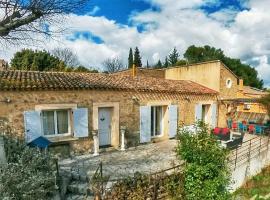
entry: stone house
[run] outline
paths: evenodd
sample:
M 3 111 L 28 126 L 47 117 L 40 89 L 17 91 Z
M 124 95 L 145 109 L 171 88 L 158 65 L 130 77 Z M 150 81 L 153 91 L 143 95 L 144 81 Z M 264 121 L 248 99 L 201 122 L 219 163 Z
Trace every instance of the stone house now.
M 118 148 L 120 141 L 120 127 L 126 127 L 126 144 L 130 146 L 140 143 L 163 140 L 175 137 L 178 125 L 182 124 L 189 125 L 202 118 L 214 128 L 220 116 L 217 111 L 218 91 L 212 89 L 189 80 L 172 80 L 148 76 L 135 76 L 115 74 L 111 75 L 91 73 L 82 73 L 15 71 L 0 71 L 0 119 L 7 120 L 16 131 L 19 137 L 24 138 L 28 142 L 40 136 L 47 137 L 56 148 L 64 148 L 79 153 L 91 152 L 93 148 L 93 130 L 98 130 L 100 147 L 106 147 L 110 146 Z M 203 111 L 202 105 L 209 105 L 208 112 Z
M 161 79 L 172 80 L 183 80 L 192 81 L 218 92 L 217 98 L 218 103 L 217 106 L 218 120 L 217 125 L 220 127 L 226 127 L 227 125 L 228 109 L 231 103 L 223 100 L 230 99 L 235 99 L 237 95 L 239 87 L 238 85 L 240 79 L 226 66 L 222 62 L 217 60 L 199 63 L 172 67 L 160 69 L 146 69 L 142 68 L 137 70 L 137 76 L 157 77 Z M 202 113 L 202 119 L 204 119 L 211 114 L 211 104 L 206 103 L 202 103 L 197 105 L 197 110 Z M 121 75 L 130 74 L 131 69 L 115 73 Z

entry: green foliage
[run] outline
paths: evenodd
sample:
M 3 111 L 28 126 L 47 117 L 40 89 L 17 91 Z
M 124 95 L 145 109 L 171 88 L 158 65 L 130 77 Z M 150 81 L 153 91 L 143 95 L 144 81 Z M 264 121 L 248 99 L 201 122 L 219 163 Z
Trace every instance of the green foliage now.
M 159 60 L 155 66 L 155 68 L 162 68 L 162 64 L 160 60 Z
M 14 56 L 11 60 L 11 67 L 12 69 L 21 70 L 42 71 L 56 71 L 71 72 L 75 71 L 76 72 L 94 72 L 87 68 L 82 66 L 77 67 L 67 66 L 64 61 L 61 60 L 57 57 L 52 55 L 48 52 L 44 50 L 42 51 L 33 50 L 29 49 L 23 49 L 22 51 L 16 52 Z
M 142 67 L 141 56 L 140 57 L 140 52 L 138 48 L 138 47 L 135 48 L 134 57 L 134 63 L 136 67 Z
M 178 60 L 179 56 L 179 54 L 176 48 L 176 46 L 169 55 L 168 57 L 170 57 L 168 59 L 170 66 L 175 66 Z
M 133 64 L 134 60 L 133 62 L 133 51 L 131 47 L 129 51 L 128 64 L 128 68 L 132 68 Z
M 166 55 L 163 67 L 166 68 L 170 65 L 169 64 L 168 57 Z
M 197 200 L 201 199 L 208 200 L 225 200 L 229 199 L 229 193 L 227 189 L 229 184 L 230 180 L 229 172 L 227 164 L 227 156 L 228 152 L 220 147 L 217 141 L 210 132 L 207 126 L 202 122 L 198 122 L 196 125 L 196 134 L 193 134 L 184 128 L 179 130 L 179 144 L 176 151 L 180 159 L 186 161 L 186 166 L 184 174 L 185 178 L 184 183 L 184 187 L 187 200 Z
M 234 195 L 235 199 L 240 199 L 238 198 L 239 196 L 243 197 L 241 199 L 267 199 L 262 197 L 270 194 L 270 167 L 266 167 L 257 175 L 253 177 L 249 180 L 240 188 L 236 191 L 235 191 Z
M 181 59 L 177 61 L 176 65 L 179 66 L 187 65 L 188 64 L 186 60 Z
M 55 168 L 54 161 L 50 155 L 35 148 L 30 148 L 26 146 L 22 141 L 13 139 L 5 136 L 4 138 L 6 154 L 8 163 L 5 165 L 0 166 L 0 199 L 28 200 L 33 200 L 37 199 L 42 200 L 46 200 L 51 198 L 55 190 Z
M 184 54 L 184 58 L 191 64 L 191 63 L 195 63 L 213 60 L 220 60 L 231 70 L 238 76 L 242 78 L 244 81 L 245 85 L 247 85 L 261 89 L 263 88 L 263 80 L 259 79 L 258 74 L 255 68 L 251 67 L 250 65 L 244 64 L 239 60 L 241 59 L 236 59 L 225 56 L 222 50 L 211 47 L 207 45 L 203 47 L 197 47 L 193 45 L 189 47 L 188 48 Z
M 30 49 L 23 49 L 22 51 L 15 53 L 14 57 L 11 60 L 11 66 L 13 69 L 22 70 L 44 71 L 48 71 L 52 70 L 59 71 L 64 67 L 60 60 L 59 59 L 55 57 L 50 55 L 51 54 L 45 51 L 34 51 Z
M 95 69 L 90 69 L 83 66 L 79 66 L 72 71 L 77 72 L 84 72 L 95 73 L 99 73 L 99 71 Z
M 269 116 L 270 118 L 270 93 L 264 96 L 259 99 L 259 103 L 261 103 L 266 109 Z

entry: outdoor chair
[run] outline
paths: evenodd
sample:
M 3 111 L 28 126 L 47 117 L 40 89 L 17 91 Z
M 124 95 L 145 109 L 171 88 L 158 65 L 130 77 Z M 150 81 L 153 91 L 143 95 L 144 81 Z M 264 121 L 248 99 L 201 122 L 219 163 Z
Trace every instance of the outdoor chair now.
M 247 125 L 242 123 L 238 123 L 238 127 L 240 131 L 246 132 L 247 130 Z
M 226 141 L 230 140 L 230 129 L 226 128 L 220 128 L 216 127 L 213 131 L 214 135 L 216 136 L 218 140 Z
M 226 148 L 231 149 L 235 149 L 242 145 L 243 141 L 243 138 L 245 137 L 241 136 L 234 139 L 235 140 L 230 141 L 227 143 L 226 144 Z
M 262 126 L 256 125 L 255 128 L 255 134 L 259 135 L 263 134 L 264 130 Z
M 249 133 L 251 133 L 251 134 L 255 132 L 255 126 L 253 125 L 249 125 L 248 128 Z
M 232 129 L 234 130 L 238 130 L 238 126 L 236 122 L 233 122 L 232 125 Z
M 217 127 L 216 128 L 215 127 L 213 131 L 214 135 L 219 135 L 221 133 L 221 129 Z

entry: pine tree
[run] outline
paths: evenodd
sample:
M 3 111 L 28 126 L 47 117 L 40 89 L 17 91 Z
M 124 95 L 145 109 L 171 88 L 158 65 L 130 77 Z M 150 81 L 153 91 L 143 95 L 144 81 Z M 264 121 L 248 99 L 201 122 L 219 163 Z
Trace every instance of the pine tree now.
M 162 68 L 162 64 L 160 60 L 159 60 L 155 67 L 158 68 Z
M 175 64 L 176 64 L 178 60 L 179 54 L 175 46 L 173 50 L 169 55 L 169 59 L 168 59 L 171 66 L 175 66 Z
M 140 68 L 141 66 L 142 68 L 142 65 L 140 53 L 138 47 L 135 48 L 134 57 L 134 62 L 135 66 Z
M 132 68 L 133 64 L 133 51 L 131 47 L 129 51 L 128 64 L 128 68 Z
M 169 66 L 169 62 L 167 57 L 166 55 L 165 60 L 163 67 L 166 68 Z

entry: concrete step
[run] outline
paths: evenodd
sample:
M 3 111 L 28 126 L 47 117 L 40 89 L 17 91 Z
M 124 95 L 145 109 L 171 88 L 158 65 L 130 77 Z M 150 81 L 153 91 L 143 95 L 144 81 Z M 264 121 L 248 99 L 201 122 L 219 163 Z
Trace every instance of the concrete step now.
M 78 195 L 69 194 L 66 196 L 66 200 L 94 200 L 94 196 L 92 196 Z
M 87 174 L 85 173 L 79 173 L 75 171 L 72 171 L 71 174 L 71 179 L 75 181 L 86 182 L 90 181 L 89 180 L 89 178 Z
M 73 181 L 68 185 L 67 190 L 67 192 L 71 194 L 81 195 L 85 195 L 89 194 L 88 195 L 92 194 L 92 193 L 89 187 L 89 184 L 86 182 Z

